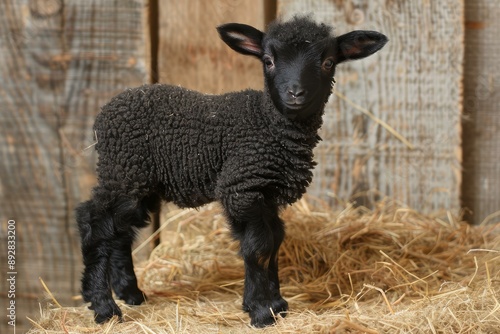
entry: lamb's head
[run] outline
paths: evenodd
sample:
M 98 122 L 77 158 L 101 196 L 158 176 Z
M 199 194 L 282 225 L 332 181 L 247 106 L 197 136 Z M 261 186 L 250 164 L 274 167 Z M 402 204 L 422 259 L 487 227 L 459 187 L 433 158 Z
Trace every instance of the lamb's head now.
M 387 37 L 380 33 L 373 31 L 355 31 L 336 37 L 331 34 L 332 27 L 322 24 L 318 24 L 307 17 L 296 17 L 286 22 L 275 21 L 271 23 L 266 33 L 247 25 L 235 23 L 231 23 L 220 26 L 218 30 L 222 40 L 234 50 L 242 54 L 254 56 L 260 59 L 263 65 L 266 88 L 276 108 L 290 119 L 301 121 L 319 113 L 323 114 L 324 105 L 331 94 L 336 65 L 348 60 L 360 59 L 370 55 L 381 49 L 387 41 Z

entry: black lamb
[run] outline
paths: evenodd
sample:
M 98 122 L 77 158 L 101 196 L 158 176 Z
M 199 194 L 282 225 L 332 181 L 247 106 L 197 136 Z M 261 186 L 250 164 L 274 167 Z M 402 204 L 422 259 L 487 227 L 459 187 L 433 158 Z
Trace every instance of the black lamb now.
M 219 95 L 207 95 L 180 87 L 161 84 L 147 85 L 122 92 L 103 107 L 95 122 L 98 185 L 94 188 L 91 199 L 80 204 L 75 213 L 81 237 L 84 269 L 82 281 L 82 296 L 95 312 L 95 320 L 100 324 L 115 315 L 121 318 L 121 311 L 113 299 L 112 292 L 129 304 L 135 305 L 143 302 L 145 297 L 137 285 L 131 254 L 131 245 L 138 228 L 146 226 L 151 212 L 157 211 L 161 200 L 171 201 L 182 207 L 197 207 L 213 201 L 221 202 L 233 235 L 239 241 L 245 265 L 243 308 L 250 316 L 252 326 L 261 327 L 275 323 L 275 314 L 285 316 L 289 304 L 281 297 L 278 273 L 277 254 L 285 234 L 283 221 L 279 217 L 280 209 L 300 199 L 312 179 L 313 149 L 320 139 L 318 135 L 325 104 L 331 94 L 336 65 L 347 60 L 364 58 L 381 49 L 388 40 L 384 35 L 373 31 L 355 31 L 334 38 L 330 26 L 315 23 L 309 17 L 296 17 L 288 21 L 271 23 L 266 34 L 248 25 L 232 23 L 217 27 L 221 39 L 236 52 L 258 58 L 263 64 L 265 87 L 263 91 L 247 90 Z

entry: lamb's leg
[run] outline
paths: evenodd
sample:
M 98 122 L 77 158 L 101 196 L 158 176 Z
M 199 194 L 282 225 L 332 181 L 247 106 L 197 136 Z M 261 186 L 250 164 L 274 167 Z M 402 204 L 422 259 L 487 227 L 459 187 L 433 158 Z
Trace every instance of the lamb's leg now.
M 243 309 L 249 313 L 251 318 L 251 324 L 257 327 L 262 327 L 273 324 L 275 320 L 274 316 L 287 309 L 287 304 L 275 290 L 280 288 L 277 279 L 277 266 L 271 258 L 275 258 L 281 240 L 277 240 L 276 245 L 272 224 L 277 223 L 273 217 L 277 217 L 277 209 L 265 202 L 260 194 L 251 193 L 247 194 L 238 193 L 238 195 L 230 196 L 222 201 L 234 235 L 240 242 L 241 254 L 245 263 L 245 277 L 243 303 Z
M 120 220 L 119 224 L 123 230 L 116 234 L 112 244 L 112 251 L 110 265 L 110 273 L 112 286 L 117 297 L 123 300 L 128 304 L 133 305 L 138 305 L 145 301 L 146 298 L 143 293 L 138 287 L 137 280 L 134 270 L 133 262 L 131 252 L 132 243 L 138 228 L 145 227 L 149 221 L 149 212 L 154 212 L 158 210 L 159 204 L 159 199 L 155 197 L 149 197 L 142 200 L 139 206 L 136 209 L 136 203 L 131 201 L 125 201 L 117 206 L 120 211 L 115 213 Z
M 270 283 L 270 291 L 273 302 L 274 308 L 281 312 L 282 317 L 286 316 L 286 312 L 288 309 L 288 303 L 282 297 L 280 291 L 280 285 L 278 271 L 278 254 L 281 244 L 284 239 L 285 235 L 284 225 L 283 221 L 279 217 L 277 211 L 273 211 L 275 215 L 271 221 L 270 226 L 273 233 L 274 242 L 273 245 L 273 251 L 271 255 L 268 270 L 269 279 Z
M 111 241 L 113 238 L 113 221 L 112 216 L 104 210 L 98 208 L 95 203 L 95 200 L 90 200 L 79 205 L 76 211 L 76 218 L 80 232 L 83 261 L 85 267 L 82 278 L 82 295 L 85 301 L 91 303 L 90 308 L 95 311 L 95 321 L 101 324 L 115 315 L 121 318 L 122 313 L 112 298 L 112 294 L 109 276 L 109 264 L 111 252 Z
M 131 247 L 133 240 L 132 236 L 133 231 L 127 233 L 118 234 L 112 244 L 112 251 L 110 261 L 110 275 L 112 287 L 117 297 L 123 300 L 128 304 L 133 305 L 138 305 L 145 301 L 145 297 L 142 291 L 138 287 L 137 279 L 135 274 L 131 252 Z

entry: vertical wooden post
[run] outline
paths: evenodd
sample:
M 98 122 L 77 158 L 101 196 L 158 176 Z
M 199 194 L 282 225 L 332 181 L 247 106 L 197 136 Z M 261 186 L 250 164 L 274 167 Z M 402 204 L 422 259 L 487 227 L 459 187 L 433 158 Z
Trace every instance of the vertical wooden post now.
M 500 152 L 500 72 L 498 57 L 500 50 L 500 43 L 498 39 L 498 33 L 500 29 L 500 1 L 477 0 L 479 1 L 466 1 L 465 48 L 464 98 L 463 145 L 464 155 L 462 197 L 463 205 L 471 211 L 466 211 L 468 220 L 477 224 L 482 223 L 486 218 L 489 223 L 500 223 L 500 215 L 492 215 L 500 210 L 500 167 L 498 163 Z

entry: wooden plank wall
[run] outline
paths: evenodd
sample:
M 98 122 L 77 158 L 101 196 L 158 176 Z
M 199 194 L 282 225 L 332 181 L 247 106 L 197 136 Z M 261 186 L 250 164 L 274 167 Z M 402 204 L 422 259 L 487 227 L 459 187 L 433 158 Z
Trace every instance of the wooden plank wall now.
M 498 37 L 500 30 L 500 1 L 478 0 L 476 1 L 466 1 L 465 63 L 464 84 L 465 89 L 464 100 L 464 113 L 465 117 L 463 125 L 464 159 L 463 165 L 464 173 L 464 180 L 462 190 L 463 205 L 470 210 L 467 218 L 476 223 L 480 223 L 486 220 L 490 223 L 500 223 L 500 166 L 498 162 L 500 154 L 500 66 L 499 62 L 500 44 Z
M 313 13 L 318 20 L 333 24 L 338 35 L 354 29 L 378 30 L 388 35 L 390 41 L 381 52 L 364 60 L 345 64 L 338 67 L 336 89 L 348 99 L 358 105 L 371 111 L 377 118 L 391 126 L 413 145 L 411 149 L 347 101 L 333 95 L 327 107 L 322 134 L 324 141 L 316 151 L 317 166 L 314 184 L 310 188 L 309 193 L 332 203 L 353 200 L 360 204 L 368 205 L 386 195 L 402 202 L 422 212 L 431 212 L 444 209 L 458 212 L 461 177 L 461 88 L 463 49 L 463 0 L 428 1 L 424 0 L 408 1 L 389 1 L 347 0 L 343 1 L 279 0 L 278 5 L 280 15 L 286 18 L 296 13 Z
M 0 201 L 2 208 L 0 214 L 2 255 L 0 280 L 2 318 L 0 329 L 2 333 L 12 332 L 6 325 L 4 314 L 6 309 L 5 251 L 3 247 L 8 219 L 15 219 L 17 229 L 17 265 L 16 296 L 18 333 L 25 332 L 29 327 L 26 316 L 35 317 L 39 311 L 38 301 L 44 296 L 38 277 L 42 278 L 62 305 L 72 305 L 71 297 L 79 294 L 81 263 L 78 235 L 73 215 L 74 205 L 88 197 L 95 180 L 94 171 L 96 156 L 93 149 L 82 151 L 94 142 L 92 128 L 96 113 L 109 98 L 127 87 L 141 84 L 147 80 L 146 48 L 145 1 L 126 0 L 122 1 L 103 0 L 81 1 L 42 0 L 32 1 L 5 0 L 0 2 L 0 95 L 1 112 L 0 117 Z

